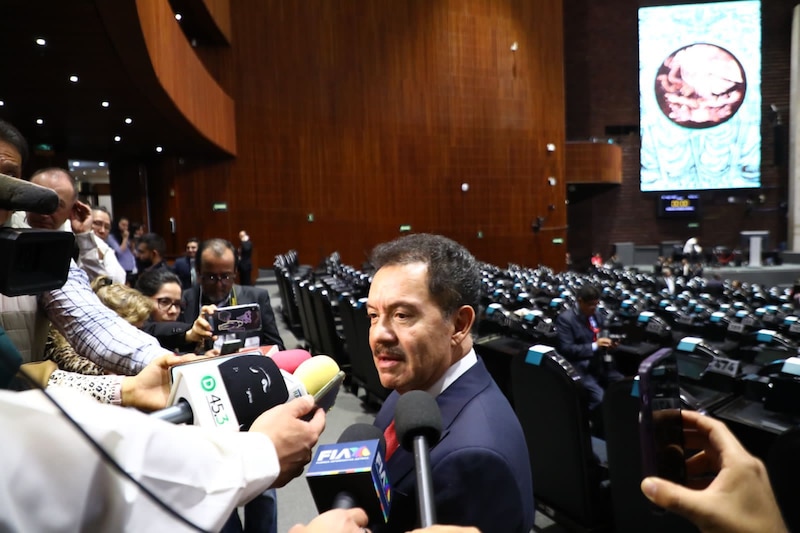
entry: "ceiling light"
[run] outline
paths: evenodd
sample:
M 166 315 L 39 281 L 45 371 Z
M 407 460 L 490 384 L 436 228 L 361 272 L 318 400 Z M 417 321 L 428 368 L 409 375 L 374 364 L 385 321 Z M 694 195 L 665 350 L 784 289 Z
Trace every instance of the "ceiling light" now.
M 132 124 L 133 120 L 132 118 L 128 117 L 127 116 L 124 120 L 125 124 L 129 124 L 128 125 Z
M 178 21 L 180 21 L 182 19 L 182 15 L 180 13 L 176 13 L 175 15 L 175 19 Z
M 37 125 L 42 125 L 44 124 L 44 120 L 40 118 L 35 120 Z
M 122 138 L 120 138 L 122 137 L 118 135 L 114 137 L 114 141 L 116 142 L 120 142 Z
M 4 105 L 4 101 L 2 100 L 0 100 L 0 107 L 3 107 Z
M 41 38 L 37 38 L 35 42 L 36 42 L 36 44 L 40 46 L 44 46 L 47 44 L 45 39 Z
M 103 161 L 101 161 L 98 163 L 100 167 L 105 167 L 106 165 L 107 164 Z
M 69 77 L 69 81 L 73 83 L 77 83 L 79 80 L 78 76 L 76 75 L 72 75 Z
M 107 108 L 111 105 L 110 104 L 108 101 L 102 101 L 101 104 L 102 107 Z
M 71 166 L 76 167 L 80 167 L 81 165 L 80 161 L 75 160 L 77 161 L 71 161 Z
M 163 150 L 162 146 L 156 146 L 156 148 L 155 149 L 157 153 L 161 153 Z

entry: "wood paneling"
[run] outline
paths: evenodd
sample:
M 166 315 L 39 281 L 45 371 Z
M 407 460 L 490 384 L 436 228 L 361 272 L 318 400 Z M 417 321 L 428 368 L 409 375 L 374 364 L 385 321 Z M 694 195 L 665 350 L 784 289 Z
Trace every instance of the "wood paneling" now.
M 236 138 L 234 108 L 234 102 L 209 74 L 181 30 L 168 3 L 148 0 L 137 0 L 136 4 L 142 33 L 153 68 L 162 86 L 176 106 L 191 124 L 210 141 L 230 155 L 236 155 Z
M 622 151 L 620 147 L 614 144 L 604 143 L 582 142 L 575 141 L 566 143 L 566 184 L 622 184 Z
M 238 150 L 235 160 L 211 161 L 186 156 L 180 164 L 156 163 L 175 188 L 179 244 L 192 235 L 234 238 L 241 228 L 253 236 L 257 266 L 270 266 L 274 255 L 296 247 L 302 262 L 314 263 L 337 249 L 348 263 L 361 264 L 375 244 L 399 236 L 400 225 L 409 224 L 413 230 L 443 233 L 467 245 L 480 259 L 503 265 L 509 262 L 563 266 L 564 245 L 551 242 L 565 236 L 563 49 L 561 0 L 483 0 L 363 2 L 358 0 L 296 2 L 292 0 L 239 0 L 232 4 L 233 43 L 230 52 L 202 53 L 210 71 L 217 73 L 236 101 Z M 228 213 L 212 213 L 211 204 L 220 201 L 229 203 Z M 536 234 L 530 225 L 540 216 L 544 221 Z M 558 179 L 555 187 L 547 185 L 549 175 Z M 546 143 L 555 143 L 556 152 L 547 152 Z

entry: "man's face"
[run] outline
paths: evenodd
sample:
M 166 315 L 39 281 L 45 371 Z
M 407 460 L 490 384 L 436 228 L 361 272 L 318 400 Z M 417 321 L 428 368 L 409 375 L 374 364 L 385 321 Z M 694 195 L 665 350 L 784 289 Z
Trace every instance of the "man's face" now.
M 596 299 L 592 300 L 586 300 L 578 299 L 578 304 L 579 310 L 583 315 L 588 317 L 594 315 L 600 301 Z
M 71 177 L 63 172 L 56 171 L 36 175 L 31 180 L 32 183 L 54 190 L 58 196 L 59 201 L 57 210 L 51 214 L 45 215 L 29 212 L 27 214 L 27 220 L 30 226 L 34 228 L 55 230 L 60 229 L 69 218 L 72 212 L 76 199 L 75 190 L 72 184 Z
M 16 178 L 21 179 L 22 163 L 22 157 L 18 150 L 12 145 L 6 142 L 0 141 L 0 173 Z M 0 210 L 0 223 L 4 223 L 10 215 L 10 211 L 4 210 Z
M 233 285 L 236 274 L 234 260 L 234 253 L 230 250 L 226 249 L 224 253 L 219 258 L 211 249 L 205 249 L 202 255 L 202 263 L 200 275 L 200 282 L 203 292 L 210 301 L 215 303 L 224 300 L 229 294 Z
M 198 250 L 198 243 L 193 241 L 186 244 L 186 253 L 187 257 L 192 258 L 192 259 L 196 257 L 196 254 Z
M 99 210 L 93 210 L 93 219 L 92 228 L 95 234 L 104 241 L 107 239 L 111 228 L 111 220 L 109 216 L 105 211 Z
M 369 337 L 374 362 L 383 386 L 404 393 L 411 390 L 427 390 L 440 378 L 453 362 L 454 334 L 456 330 L 454 319 L 445 318 L 440 308 L 430 296 L 428 288 L 428 267 L 423 262 L 404 265 L 391 265 L 381 268 L 375 275 L 370 289 L 367 308 L 371 323 Z
M 136 250 L 137 268 L 142 269 L 148 268 L 153 265 L 154 259 L 153 252 L 148 247 L 145 243 L 141 242 L 136 245 Z

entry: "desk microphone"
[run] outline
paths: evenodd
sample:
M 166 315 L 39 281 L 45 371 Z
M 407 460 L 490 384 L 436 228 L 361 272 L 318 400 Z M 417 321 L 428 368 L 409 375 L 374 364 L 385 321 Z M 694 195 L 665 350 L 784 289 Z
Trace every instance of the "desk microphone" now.
M 306 474 L 308 484 L 318 510 L 321 513 L 334 508 L 345 509 L 360 507 L 364 509 L 372 523 L 386 522 L 389 514 L 391 494 L 390 486 L 385 468 L 385 441 L 382 432 L 375 426 L 363 423 L 350 425 L 342 434 L 337 443 L 319 446 Z
M 294 374 L 281 370 L 273 359 L 255 351 L 223 356 L 176 365 L 172 370 L 173 383 L 168 402 L 171 406 L 150 415 L 173 423 L 186 423 L 210 427 L 218 427 L 235 431 L 247 431 L 255 419 L 266 410 L 306 394 L 317 394 L 326 386 L 341 382 L 338 365 L 326 356 L 313 357 L 300 364 Z M 336 388 L 326 394 L 326 398 L 339 392 Z
M 395 410 L 395 427 L 398 440 L 405 449 L 414 454 L 417 483 L 418 507 L 420 518 L 421 527 L 425 528 L 436 524 L 436 516 L 433 491 L 432 471 L 430 460 L 430 446 L 438 443 L 442 429 L 441 413 L 435 398 L 423 391 L 409 391 L 398 398 Z

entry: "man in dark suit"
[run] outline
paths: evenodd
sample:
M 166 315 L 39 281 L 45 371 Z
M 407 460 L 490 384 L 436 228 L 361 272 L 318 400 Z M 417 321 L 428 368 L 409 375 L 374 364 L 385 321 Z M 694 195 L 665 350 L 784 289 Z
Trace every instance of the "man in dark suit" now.
M 278 332 L 274 315 L 267 290 L 254 287 L 244 287 L 234 284 L 236 273 L 236 258 L 235 249 L 229 241 L 222 239 L 210 239 L 203 242 L 199 248 L 197 255 L 198 284 L 183 291 L 182 296 L 183 311 L 178 321 L 191 324 L 198 318 L 202 306 L 213 305 L 221 307 L 253 303 L 258 303 L 260 310 L 261 328 L 259 332 L 235 334 L 220 336 L 213 347 L 219 348 L 224 340 L 238 338 L 243 340 L 244 346 L 277 345 L 281 351 L 285 348 Z M 277 532 L 277 510 L 274 490 L 270 490 L 250 501 L 245 507 L 245 523 L 246 531 L 260 531 L 271 533 Z M 244 531 L 237 512 L 234 512 L 223 528 L 221 533 L 238 533 Z
M 199 245 L 199 238 L 193 237 L 187 241 L 185 255 L 175 260 L 172 270 L 179 278 L 183 289 L 187 289 L 195 285 L 197 281 L 196 257 Z
M 245 287 L 234 284 L 236 273 L 236 262 L 235 249 L 229 241 L 222 239 L 210 239 L 202 243 L 197 255 L 198 261 L 197 265 L 199 284 L 182 292 L 183 311 L 179 321 L 192 324 L 198 317 L 202 306 L 213 305 L 220 307 L 257 303 L 260 309 L 261 329 L 257 332 L 247 332 L 221 336 L 217 340 L 214 347 L 220 347 L 224 340 L 237 338 L 243 340 L 244 346 L 276 345 L 282 350 L 284 346 L 277 329 L 275 318 L 267 291 L 257 287 Z
M 561 313 L 556 320 L 556 327 L 559 353 L 570 362 L 581 378 L 581 383 L 589 393 L 588 406 L 592 412 L 602 404 L 605 387 L 610 383 L 620 380 L 624 377 L 615 369 L 608 351 L 616 346 L 616 342 L 603 335 L 604 321 L 603 316 L 596 312 L 601 292 L 593 285 L 582 285 L 577 294 L 578 306 Z
M 387 524 L 370 524 L 373 533 L 404 532 L 418 526 L 416 503 L 416 480 L 413 455 L 396 445 L 393 419 L 398 396 L 412 390 L 423 390 L 434 396 L 442 414 L 443 429 L 439 442 L 433 445 L 431 452 L 435 505 L 438 523 L 475 526 L 485 533 L 528 533 L 533 525 L 534 504 L 527 446 L 519 423 L 511 407 L 474 351 L 471 331 L 479 298 L 480 278 L 476 261 L 463 246 L 441 236 L 416 233 L 379 246 L 373 251 L 372 262 L 377 269 L 370 290 L 367 307 L 371 323 L 369 341 L 382 385 L 393 390 L 376 417 L 375 425 L 386 433 L 387 441 L 387 474 L 392 487 L 392 504 Z

